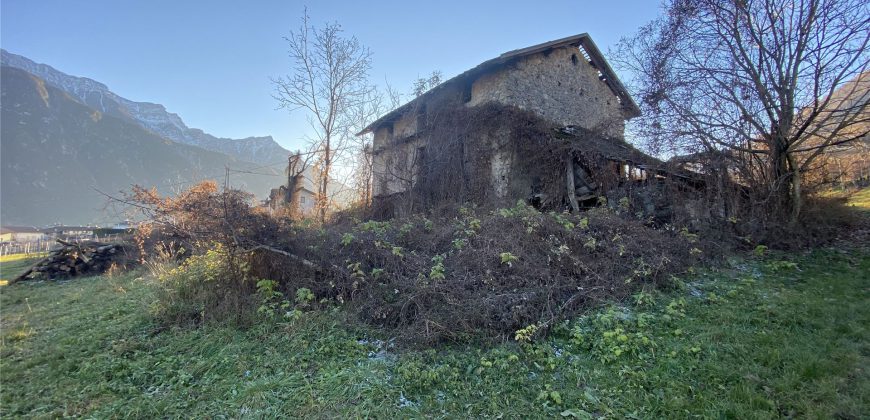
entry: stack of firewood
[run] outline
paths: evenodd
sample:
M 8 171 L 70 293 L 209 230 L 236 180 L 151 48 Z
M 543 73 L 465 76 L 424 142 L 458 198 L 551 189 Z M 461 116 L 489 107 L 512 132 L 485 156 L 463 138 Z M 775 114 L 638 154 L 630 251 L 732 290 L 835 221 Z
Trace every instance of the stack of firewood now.
M 13 282 L 32 279 L 43 278 L 52 279 L 65 278 L 83 275 L 94 275 L 102 273 L 108 269 L 116 258 L 123 254 L 123 246 L 119 244 L 110 244 L 91 241 L 78 243 L 69 242 L 58 239 L 57 242 L 63 246 L 51 251 L 48 256 L 38 262 L 25 272 L 16 278 Z

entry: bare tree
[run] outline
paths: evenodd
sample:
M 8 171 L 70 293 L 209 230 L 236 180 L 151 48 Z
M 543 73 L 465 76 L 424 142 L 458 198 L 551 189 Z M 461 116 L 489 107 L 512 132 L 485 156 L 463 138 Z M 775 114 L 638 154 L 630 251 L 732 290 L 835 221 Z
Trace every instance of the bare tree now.
M 418 97 L 437 86 L 442 82 L 442 73 L 438 70 L 434 70 L 428 77 L 424 78 L 419 78 L 413 82 L 413 96 Z
M 354 121 L 351 110 L 369 97 L 371 89 L 368 83 L 368 72 L 371 66 L 371 52 L 354 37 L 346 38 L 339 23 L 328 23 L 320 28 L 313 28 L 306 9 L 299 28 L 284 38 L 288 45 L 288 53 L 293 62 L 293 70 L 289 75 L 272 80 L 276 90 L 274 96 L 280 107 L 292 110 L 302 109 L 307 112 L 308 120 L 315 134 L 309 140 L 316 145 L 317 206 L 320 220 L 325 222 L 329 200 L 330 175 L 334 164 L 348 148 L 348 142 L 353 136 Z
M 353 153 L 349 162 L 345 165 L 350 168 L 353 186 L 353 194 L 355 202 L 365 207 L 371 204 L 373 189 L 373 133 L 356 134 L 355 139 L 352 143 Z M 388 110 L 384 105 L 385 94 L 373 88 L 365 101 L 358 102 L 351 112 L 354 133 L 359 133 Z
M 622 40 L 618 49 L 618 64 L 635 74 L 634 86 L 640 94 L 644 116 L 640 119 L 639 130 L 657 149 L 673 153 L 702 152 L 727 157 L 739 166 L 742 179 L 751 179 L 766 195 L 766 206 L 794 225 L 802 210 L 802 176 L 828 147 L 849 142 L 867 134 L 866 125 L 860 125 L 866 116 L 867 101 L 839 101 L 834 92 L 867 70 L 870 33 L 870 9 L 863 0 L 667 0 L 664 4 L 664 16 L 643 27 L 635 36 Z
M 394 88 L 390 83 L 385 81 L 384 97 L 389 101 L 388 109 L 385 111 L 390 111 L 395 109 L 402 105 L 405 101 L 405 96 L 398 88 Z

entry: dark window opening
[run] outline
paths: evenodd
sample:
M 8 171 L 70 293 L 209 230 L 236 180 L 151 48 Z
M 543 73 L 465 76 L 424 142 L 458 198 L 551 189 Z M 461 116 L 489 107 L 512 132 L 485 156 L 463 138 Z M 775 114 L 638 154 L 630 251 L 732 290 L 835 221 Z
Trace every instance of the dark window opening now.
M 571 60 L 573 65 L 577 65 L 578 63 L 578 59 L 576 54 L 572 54 L 571 56 Z

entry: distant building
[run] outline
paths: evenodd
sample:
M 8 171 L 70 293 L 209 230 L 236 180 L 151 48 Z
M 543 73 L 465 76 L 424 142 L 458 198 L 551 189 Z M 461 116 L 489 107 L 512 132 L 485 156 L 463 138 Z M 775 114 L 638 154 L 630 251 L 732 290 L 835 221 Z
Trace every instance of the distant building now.
M 0 227 L 0 242 L 35 242 L 46 239 L 47 235 L 39 229 L 34 227 L 9 226 Z
M 285 184 L 271 190 L 266 205 L 272 210 L 277 210 L 283 208 L 289 209 L 292 215 L 303 217 L 313 214 L 317 197 L 315 180 L 317 176 L 313 166 L 307 164 L 298 153 L 288 156 L 288 165 L 286 169 L 287 177 Z
M 116 230 L 121 231 L 132 229 L 136 227 L 136 223 L 133 222 L 129 220 L 125 220 L 125 221 L 117 223 L 111 227 L 112 230 Z
M 312 216 L 316 209 L 318 187 L 317 183 L 319 178 L 317 168 L 313 165 L 307 164 L 302 158 L 300 154 L 289 155 L 287 170 L 286 168 L 287 178 L 285 184 L 271 190 L 269 198 L 265 201 L 264 205 L 272 210 L 289 209 L 292 214 L 299 217 L 305 217 Z M 331 180 L 327 186 L 329 206 L 330 209 L 346 207 L 351 202 L 350 190 L 342 184 Z
M 99 227 L 89 226 L 71 226 L 57 225 L 42 229 L 41 231 L 55 238 L 72 239 L 91 239 L 94 235 L 94 231 Z

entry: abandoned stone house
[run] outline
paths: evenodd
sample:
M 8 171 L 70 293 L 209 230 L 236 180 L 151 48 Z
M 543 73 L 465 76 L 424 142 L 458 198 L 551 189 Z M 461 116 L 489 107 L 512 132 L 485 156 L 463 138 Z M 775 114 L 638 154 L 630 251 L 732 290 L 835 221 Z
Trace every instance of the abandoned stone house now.
M 285 207 L 292 203 L 296 199 L 296 210 L 300 216 L 306 216 L 314 213 L 316 194 L 314 190 L 313 181 L 306 177 L 305 182 L 309 186 L 300 187 L 296 188 L 295 194 L 291 194 L 287 185 L 282 185 L 277 188 L 271 188 L 269 198 L 265 200 L 265 205 L 272 210 L 276 210 L 280 208 Z
M 449 172 L 464 173 L 449 188 L 460 189 L 470 182 L 483 183 L 486 198 L 511 202 L 518 199 L 549 200 L 553 207 L 561 205 L 576 209 L 586 203 L 594 203 L 607 187 L 601 182 L 603 170 L 616 179 L 640 180 L 659 175 L 659 161 L 631 147 L 624 139 L 625 122 L 641 112 L 588 34 L 584 33 L 508 52 L 485 62 L 443 83 L 373 122 L 359 134 L 373 133 L 373 201 L 403 201 L 412 191 L 430 188 Z M 549 142 L 535 143 L 518 119 L 542 120 L 552 127 Z M 448 151 L 432 149 L 446 129 L 452 138 L 461 140 L 459 147 L 437 146 Z M 447 117 L 457 113 L 476 114 L 478 120 L 465 120 Z M 539 155 L 539 149 L 554 149 L 560 147 L 555 165 L 553 155 Z M 542 176 L 535 168 L 549 165 L 552 176 Z M 452 160 L 459 162 L 452 166 L 438 166 L 435 162 Z M 585 151 L 593 151 L 595 163 L 583 158 Z M 472 150 L 487 151 L 485 158 L 473 155 Z M 449 189 L 435 194 L 443 198 L 452 194 Z M 476 111 L 488 107 L 488 112 Z
M 288 158 L 288 164 L 285 170 L 287 177 L 285 184 L 270 190 L 269 198 L 265 200 L 265 206 L 273 211 L 282 208 L 289 208 L 293 214 L 302 217 L 314 214 L 317 195 L 315 181 L 317 177 L 313 167 L 304 163 L 299 154 L 291 154 Z
M 320 173 L 317 167 L 304 159 L 301 154 L 297 152 L 288 156 L 288 162 L 285 169 L 286 179 L 283 184 L 276 188 L 271 189 L 269 196 L 261 205 L 271 211 L 279 210 L 286 211 L 292 216 L 302 218 L 313 216 L 317 210 L 318 188 Z M 346 208 L 354 199 L 353 191 L 342 183 L 330 177 L 327 187 L 325 201 L 328 209 Z

